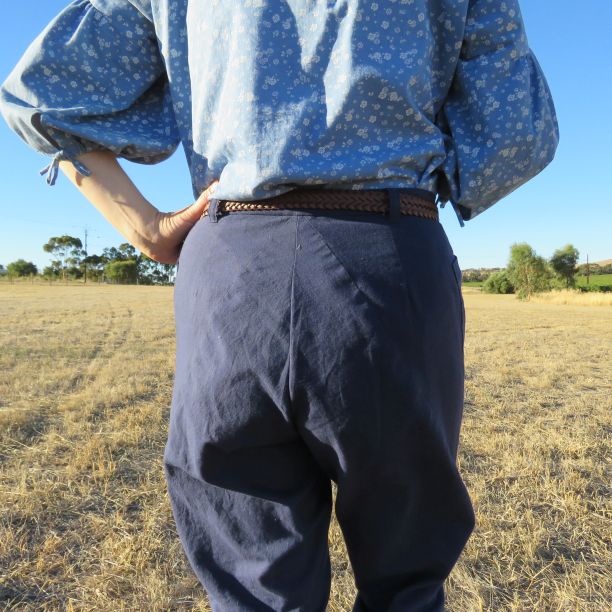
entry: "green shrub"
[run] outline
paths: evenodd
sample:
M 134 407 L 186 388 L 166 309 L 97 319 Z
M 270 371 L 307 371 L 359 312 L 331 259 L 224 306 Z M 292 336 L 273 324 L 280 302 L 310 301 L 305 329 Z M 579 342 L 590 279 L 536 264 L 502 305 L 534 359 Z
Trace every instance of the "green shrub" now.
M 490 274 L 483 284 L 483 291 L 488 293 L 507 294 L 514 293 L 514 288 L 509 278 L 506 269 Z
M 138 270 L 137 263 L 134 259 L 129 259 L 124 261 L 113 261 L 106 264 L 104 268 L 105 275 L 111 282 L 125 284 L 132 284 L 137 282 L 138 276 Z
M 7 273 L 10 278 L 18 277 L 22 277 L 34 275 L 38 273 L 37 267 L 32 262 L 26 261 L 23 259 L 19 259 L 7 265 Z
M 581 292 L 612 292 L 612 285 L 598 285 L 594 284 L 592 285 L 581 285 L 577 287 Z

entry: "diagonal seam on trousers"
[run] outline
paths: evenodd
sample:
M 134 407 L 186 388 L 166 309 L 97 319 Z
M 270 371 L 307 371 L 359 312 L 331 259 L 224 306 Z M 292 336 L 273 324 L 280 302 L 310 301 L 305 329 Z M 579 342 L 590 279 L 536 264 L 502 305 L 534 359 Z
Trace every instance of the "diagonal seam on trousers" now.
M 347 267 L 315 225 L 309 217 L 303 217 L 307 220 L 308 224 L 312 229 L 318 235 L 325 246 L 341 267 L 351 282 L 354 288 L 370 303 L 372 303 L 372 299 L 368 295 L 359 285 Z

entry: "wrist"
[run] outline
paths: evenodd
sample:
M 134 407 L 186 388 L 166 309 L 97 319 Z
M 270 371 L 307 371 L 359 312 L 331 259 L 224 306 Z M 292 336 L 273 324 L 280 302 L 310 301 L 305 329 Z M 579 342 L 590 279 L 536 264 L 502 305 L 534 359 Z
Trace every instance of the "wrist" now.
M 126 236 L 132 245 L 139 249 L 143 253 L 149 255 L 153 250 L 155 245 L 159 240 L 159 218 L 161 213 L 148 201 L 143 201 L 138 207 L 140 218 L 138 222 L 129 226 L 129 237 Z

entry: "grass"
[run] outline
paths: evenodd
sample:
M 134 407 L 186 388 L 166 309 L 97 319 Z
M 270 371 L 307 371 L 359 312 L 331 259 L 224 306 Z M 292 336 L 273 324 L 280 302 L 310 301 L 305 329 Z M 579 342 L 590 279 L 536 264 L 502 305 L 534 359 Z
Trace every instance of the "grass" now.
M 612 274 L 591 274 L 589 278 L 589 284 L 595 286 L 608 285 L 612 285 Z M 576 281 L 578 286 L 587 286 L 587 276 L 576 276 Z
M 555 304 L 572 304 L 588 306 L 612 306 L 612 292 L 582 292 L 577 289 L 561 289 L 533 294 L 529 299 L 533 302 Z
M 464 287 L 468 286 L 469 287 L 482 287 L 484 283 L 484 281 L 464 281 L 466 280 L 462 281 L 462 286 Z
M 161 466 L 171 396 L 174 362 L 174 329 L 171 287 L 6 285 L 0 287 L 0 494 L 3 500 L 0 522 L 0 607 L 23 610 L 209 610 L 207 598 L 187 565 L 174 529 Z M 459 463 L 477 513 L 477 527 L 447 584 L 449 611 L 608 610 L 611 587 L 609 535 L 612 309 L 579 304 L 521 303 L 512 295 L 490 295 L 464 288 L 467 322 L 465 412 Z M 334 518 L 329 535 L 333 581 L 328 611 L 350 611 L 356 590 L 343 541 Z

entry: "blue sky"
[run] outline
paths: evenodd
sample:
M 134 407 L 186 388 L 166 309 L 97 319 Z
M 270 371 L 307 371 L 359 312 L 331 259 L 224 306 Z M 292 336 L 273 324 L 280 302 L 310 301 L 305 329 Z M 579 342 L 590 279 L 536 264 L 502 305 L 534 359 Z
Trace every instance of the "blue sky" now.
M 521 5 L 529 43 L 545 73 L 553 96 L 560 126 L 560 143 L 554 161 L 537 176 L 461 228 L 450 204 L 441 210 L 441 220 L 462 268 L 506 266 L 511 243 L 528 242 L 538 254 L 548 258 L 558 248 L 570 242 L 580 251 L 579 262 L 612 258 L 612 195 L 603 179 L 612 176 L 612 80 L 611 76 L 612 40 L 609 30 L 612 19 L 612 1 L 592 0 L 579 4 L 565 0 L 549 2 L 523 0 Z M 50 188 L 38 172 L 50 160 L 27 146 L 0 120 L 0 145 L 3 152 L 0 167 L 0 263 L 6 265 L 19 257 L 32 261 L 41 268 L 50 260 L 41 247 L 51 236 L 69 234 L 83 238 L 87 229 L 89 253 L 100 253 L 104 247 L 120 244 L 124 239 L 60 172 L 55 185 Z M 68 4 L 68 0 L 46 0 L 41 2 L 6 2 L 0 24 L 0 79 L 4 80 L 30 42 L 61 9 Z M 193 201 L 188 170 L 183 151 L 181 147 L 169 160 L 151 167 L 120 160 L 123 166 L 143 194 L 162 211 L 178 210 Z

